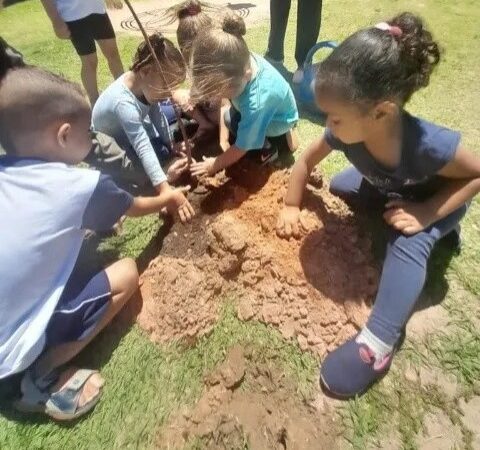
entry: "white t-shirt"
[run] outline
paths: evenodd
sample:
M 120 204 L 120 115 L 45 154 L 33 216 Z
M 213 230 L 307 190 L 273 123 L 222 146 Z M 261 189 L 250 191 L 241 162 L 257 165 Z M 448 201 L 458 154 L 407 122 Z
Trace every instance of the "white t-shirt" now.
M 82 19 L 92 14 L 103 14 L 106 12 L 105 5 L 103 0 L 56 0 L 57 9 L 60 15 L 65 22 L 68 22 Z

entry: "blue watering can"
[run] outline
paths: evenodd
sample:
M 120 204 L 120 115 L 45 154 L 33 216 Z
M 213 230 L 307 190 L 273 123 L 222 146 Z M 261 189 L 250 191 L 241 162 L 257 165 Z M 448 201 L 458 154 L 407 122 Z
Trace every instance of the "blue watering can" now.
M 315 103 L 314 82 L 318 65 L 316 64 L 312 64 L 313 57 L 318 50 L 325 48 L 333 49 L 337 47 L 337 43 L 333 41 L 322 41 L 313 46 L 308 53 L 303 67 L 304 77 L 301 83 L 292 85 L 298 103 L 300 107 L 310 112 L 317 113 L 315 114 L 321 113 Z

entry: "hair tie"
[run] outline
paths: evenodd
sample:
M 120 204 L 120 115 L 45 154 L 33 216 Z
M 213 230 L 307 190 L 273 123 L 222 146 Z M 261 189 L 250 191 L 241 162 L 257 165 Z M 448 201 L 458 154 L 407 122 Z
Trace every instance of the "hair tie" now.
M 381 30 L 386 31 L 393 36 L 400 37 L 403 33 L 403 32 L 400 27 L 391 25 L 386 22 L 382 22 L 377 24 L 373 27 Z

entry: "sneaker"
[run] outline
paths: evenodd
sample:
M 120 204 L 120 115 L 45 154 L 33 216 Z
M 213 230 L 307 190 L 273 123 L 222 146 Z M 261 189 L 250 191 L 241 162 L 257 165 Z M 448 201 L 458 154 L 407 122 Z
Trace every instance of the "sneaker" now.
M 328 355 L 321 366 L 320 377 L 320 382 L 327 391 L 337 397 L 347 399 L 364 393 L 376 382 L 385 376 L 390 368 L 393 358 L 393 352 L 389 354 L 382 359 L 377 361 L 372 350 L 364 344 L 357 343 L 355 336 Z
M 294 73 L 292 79 L 292 83 L 297 84 L 303 83 L 302 82 L 304 78 L 304 72 L 302 69 L 298 68 Z
M 276 146 L 268 145 L 260 151 L 259 159 L 262 166 L 273 163 L 274 162 L 278 159 L 278 150 Z
M 462 246 L 461 229 L 461 228 L 460 224 L 456 224 L 458 225 L 449 233 L 445 235 L 442 239 L 442 241 L 446 243 L 455 253 L 460 254 Z

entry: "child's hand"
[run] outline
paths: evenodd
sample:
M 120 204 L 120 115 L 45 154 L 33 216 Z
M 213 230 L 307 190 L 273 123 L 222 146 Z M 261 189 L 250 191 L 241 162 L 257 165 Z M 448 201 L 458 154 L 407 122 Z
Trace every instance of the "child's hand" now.
M 190 186 L 174 189 L 169 189 L 159 195 L 164 196 L 164 199 L 167 211 L 171 214 L 178 213 L 179 216 L 183 224 L 184 223 L 190 221 L 195 215 L 195 211 L 187 199 L 184 194 L 190 190 Z
M 178 159 L 171 164 L 167 171 L 167 178 L 169 183 L 173 183 L 185 172 L 189 169 L 187 156 L 182 155 L 182 158 Z M 193 158 L 191 162 L 194 162 Z
M 276 230 L 278 236 L 282 238 L 288 239 L 292 236 L 298 239 L 301 235 L 301 231 L 307 228 L 302 224 L 302 218 L 300 214 L 300 208 L 295 206 L 284 206 L 281 212 L 277 221 Z
M 391 226 L 405 235 L 413 235 L 423 230 L 431 225 L 436 220 L 427 206 L 423 203 L 418 203 L 401 200 L 392 200 L 386 204 L 387 211 L 383 215 L 385 221 Z
M 203 157 L 203 162 L 197 162 L 191 165 L 191 172 L 192 176 L 199 177 L 205 175 L 212 176 L 215 174 L 214 169 L 215 158 L 210 157 L 210 158 Z

